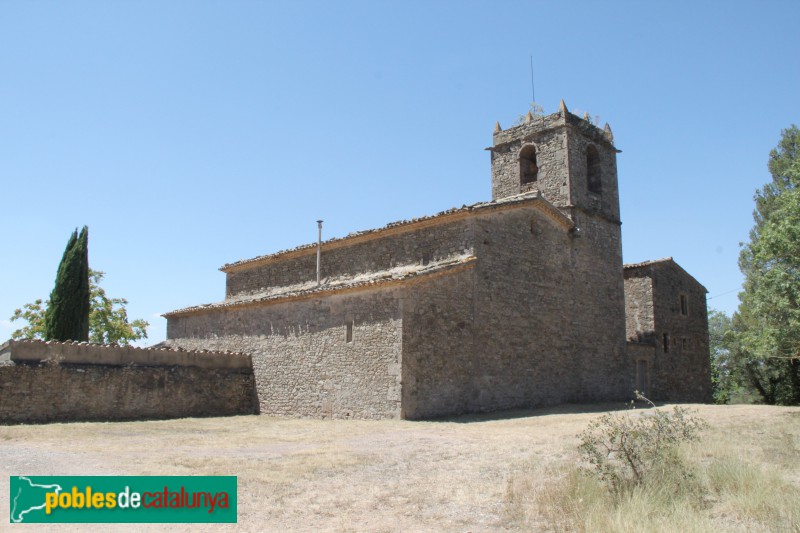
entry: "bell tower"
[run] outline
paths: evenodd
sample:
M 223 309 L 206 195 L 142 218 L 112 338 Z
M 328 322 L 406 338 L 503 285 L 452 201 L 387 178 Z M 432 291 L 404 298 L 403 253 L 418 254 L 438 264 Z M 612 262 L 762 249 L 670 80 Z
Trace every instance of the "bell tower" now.
M 608 124 L 602 130 L 591 123 L 587 114 L 582 118 L 570 113 L 562 99 L 558 112 L 547 116 L 534 116 L 529 112 L 521 124 L 502 130 L 498 122 L 495 128 L 491 153 L 492 175 L 492 199 L 496 200 L 538 190 L 544 198 L 575 220 L 578 212 L 619 224 L 620 219 L 616 162 L 617 150 L 613 143 L 613 136 Z

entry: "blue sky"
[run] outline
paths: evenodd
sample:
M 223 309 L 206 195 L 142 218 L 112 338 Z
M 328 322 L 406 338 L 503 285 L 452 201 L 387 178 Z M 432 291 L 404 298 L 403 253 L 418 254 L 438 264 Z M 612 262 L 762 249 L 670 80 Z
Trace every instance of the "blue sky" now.
M 444 2 L 296 2 L 14 1 L 0 1 L 0 177 L 4 231 L 0 232 L 0 338 L 7 338 L 16 326 L 7 320 L 22 303 L 48 297 L 65 243 L 74 227 L 90 226 L 90 266 L 106 272 L 105 288 L 110 295 L 129 299 L 129 317 L 150 320 L 150 344 L 165 338 L 163 312 L 224 298 L 223 264 L 316 240 L 316 219 L 325 219 L 324 237 L 332 237 L 491 198 L 488 147 L 495 121 L 506 127 L 527 110 L 531 99 L 529 60 L 533 54 L 537 101 L 550 114 L 562 98 L 573 113 L 588 112 L 611 124 L 618 149 L 624 260 L 630 262 L 672 256 L 709 289 L 709 305 L 732 313 L 742 279 L 737 266 L 739 243 L 748 238 L 755 190 L 769 180 L 766 161 L 783 128 L 800 121 L 800 2 Z

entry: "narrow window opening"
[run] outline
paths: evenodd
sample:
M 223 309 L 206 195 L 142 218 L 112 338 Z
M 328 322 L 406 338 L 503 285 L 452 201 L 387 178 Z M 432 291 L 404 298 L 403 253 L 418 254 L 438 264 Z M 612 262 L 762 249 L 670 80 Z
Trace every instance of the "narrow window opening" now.
M 663 352 L 665 353 L 669 353 L 669 345 L 670 341 L 669 334 L 664 332 L 663 337 Z
M 538 169 L 535 146 L 531 145 L 527 145 L 522 148 L 519 155 L 520 171 L 520 184 L 523 185 L 535 182 L 538 178 Z
M 431 257 L 429 253 L 423 253 L 422 258 L 422 265 L 424 266 L 429 264 Z
M 354 321 L 350 320 L 346 322 L 346 343 L 351 343 L 353 340 L 353 322 Z
M 685 316 L 688 315 L 688 298 L 686 295 L 682 294 L 680 296 L 680 306 L 681 314 Z
M 594 145 L 589 145 L 587 149 L 587 154 L 586 158 L 587 164 L 587 180 L 588 190 L 593 193 L 598 194 L 602 194 L 602 182 L 600 158 L 597 150 Z

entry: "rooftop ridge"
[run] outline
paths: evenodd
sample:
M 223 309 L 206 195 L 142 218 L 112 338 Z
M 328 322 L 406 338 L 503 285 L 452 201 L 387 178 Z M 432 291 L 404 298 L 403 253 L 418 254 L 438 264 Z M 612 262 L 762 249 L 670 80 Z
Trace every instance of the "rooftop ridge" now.
M 708 292 L 707 288 L 688 272 L 670 256 L 668 257 L 652 260 L 642 262 L 623 265 L 623 270 L 633 270 L 650 266 L 656 266 L 669 265 L 677 269 L 685 275 L 690 278 L 701 287 L 707 294 Z
M 675 262 L 672 256 L 667 257 L 635 263 L 629 263 L 623 264 L 623 269 L 631 269 L 663 263 L 671 262 Z
M 571 226 L 572 222 L 568 217 L 544 198 L 538 190 L 528 192 L 495 200 L 466 205 L 459 208 L 451 208 L 432 215 L 391 222 L 382 227 L 353 232 L 343 237 L 335 237 L 322 242 L 322 246 L 337 244 L 345 245 L 355 239 L 371 237 L 380 233 L 398 228 L 409 229 L 421 224 L 442 221 L 450 217 L 467 214 L 482 210 L 509 207 L 527 203 L 539 203 L 543 209 L 558 218 L 567 226 Z M 219 270 L 223 272 L 227 272 L 244 267 L 253 266 L 296 253 L 309 252 L 316 249 L 317 243 L 313 242 L 276 252 L 225 264 Z

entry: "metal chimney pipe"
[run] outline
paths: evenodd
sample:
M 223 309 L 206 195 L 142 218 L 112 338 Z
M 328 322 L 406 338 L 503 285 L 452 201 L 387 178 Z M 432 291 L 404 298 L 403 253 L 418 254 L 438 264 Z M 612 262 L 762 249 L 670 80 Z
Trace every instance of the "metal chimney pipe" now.
M 317 220 L 318 228 L 317 258 L 316 270 L 317 276 L 317 286 L 320 286 L 321 282 L 321 242 L 322 226 L 323 220 Z

